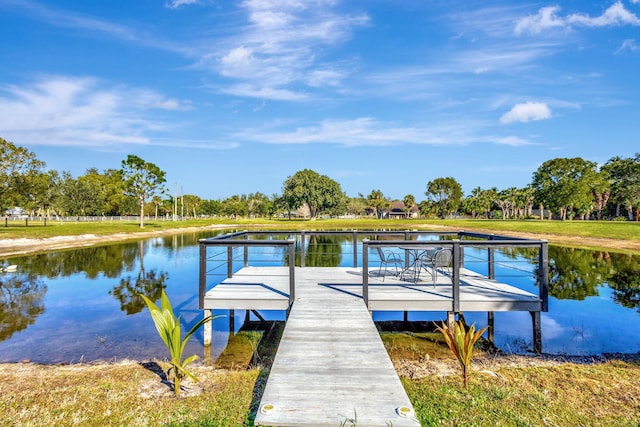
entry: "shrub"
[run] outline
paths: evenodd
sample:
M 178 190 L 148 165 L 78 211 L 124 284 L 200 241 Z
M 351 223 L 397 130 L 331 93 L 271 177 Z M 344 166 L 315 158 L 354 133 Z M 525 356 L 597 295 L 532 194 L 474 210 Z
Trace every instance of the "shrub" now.
M 195 381 L 199 381 L 186 367 L 199 358 L 197 355 L 193 355 L 183 360 L 183 355 L 184 349 L 188 341 L 195 332 L 199 328 L 207 322 L 221 316 L 208 316 L 202 319 L 193 326 L 187 333 L 183 340 L 181 337 L 180 317 L 175 317 L 171 304 L 163 288 L 161 296 L 161 307 L 159 308 L 155 303 L 145 296 L 141 294 L 150 312 L 156 328 L 161 338 L 169 350 L 171 368 L 167 371 L 167 376 L 170 377 L 173 370 L 173 388 L 177 397 L 180 392 L 180 382 L 184 377 L 188 377 Z
M 460 365 L 462 372 L 464 387 L 467 388 L 468 382 L 468 374 L 475 344 L 488 327 L 486 327 L 476 332 L 474 323 L 467 332 L 463 321 L 454 322 L 454 328 L 452 331 L 445 322 L 441 322 L 441 326 L 437 326 L 437 330 L 442 333 L 443 337 L 449 348 L 456 357 Z

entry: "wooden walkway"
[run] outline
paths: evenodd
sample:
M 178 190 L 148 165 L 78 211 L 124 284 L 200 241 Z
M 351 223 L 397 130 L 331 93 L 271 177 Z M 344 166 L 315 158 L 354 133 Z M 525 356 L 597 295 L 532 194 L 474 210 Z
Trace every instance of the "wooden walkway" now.
M 344 278 L 344 272 L 331 268 L 305 268 L 296 270 L 296 299 L 291 310 L 259 408 L 275 407 L 272 412 L 259 410 L 255 421 L 255 425 L 274 426 L 339 426 L 346 421 L 346 425 L 371 426 L 420 426 L 414 417 L 398 416 L 397 409 L 403 407 L 413 409 L 388 355 L 370 315 L 361 298 L 348 292 L 341 292 L 317 281 L 320 277 L 330 283 L 340 283 Z M 236 273 L 234 280 L 240 279 L 240 274 Z
M 346 267 L 295 267 L 295 300 L 291 309 L 260 405 L 260 409 L 274 407 L 273 411 L 258 411 L 255 424 L 266 426 L 338 426 L 342 425 L 373 426 L 420 426 L 415 418 L 398 416 L 397 410 L 401 407 L 412 408 L 371 317 L 370 311 L 452 311 L 451 277 L 441 273 L 434 285 L 429 274 L 428 281 L 413 283 L 399 280 L 396 276 L 379 277 L 373 272 L 369 279 L 369 309 L 365 305 L 362 296 L 362 269 Z M 245 267 L 207 292 L 204 299 L 204 309 L 286 310 L 289 306 L 289 267 Z M 462 268 L 460 272 L 460 311 L 540 311 L 542 302 L 538 296 Z

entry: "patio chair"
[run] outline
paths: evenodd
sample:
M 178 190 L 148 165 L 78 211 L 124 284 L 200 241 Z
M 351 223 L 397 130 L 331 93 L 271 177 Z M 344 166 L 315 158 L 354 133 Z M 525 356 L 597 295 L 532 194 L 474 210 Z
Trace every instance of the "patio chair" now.
M 398 276 L 403 270 L 404 265 L 404 261 L 402 257 L 396 253 L 390 250 L 385 250 L 379 246 L 375 248 L 378 253 L 380 261 L 380 265 L 378 271 L 378 276 L 382 276 L 384 281 L 390 266 L 391 268 L 392 266 L 394 271 L 393 275 Z M 384 273 L 381 271 L 384 266 Z
M 418 272 L 423 268 L 430 271 L 432 277 L 432 281 L 434 285 L 437 281 L 438 274 L 439 270 L 446 270 L 450 274 L 450 266 L 453 256 L 452 249 L 444 248 L 440 249 L 431 256 L 421 258 L 420 263 L 420 268 Z

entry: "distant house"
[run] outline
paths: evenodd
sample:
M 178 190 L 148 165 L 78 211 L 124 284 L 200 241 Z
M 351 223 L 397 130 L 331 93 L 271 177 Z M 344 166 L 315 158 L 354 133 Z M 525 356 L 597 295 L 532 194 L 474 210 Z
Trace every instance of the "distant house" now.
M 13 207 L 15 208 L 8 209 L 5 213 L 5 215 L 14 218 L 26 218 L 27 216 L 26 212 L 25 211 L 22 207 Z
M 391 209 L 384 212 L 382 216 L 391 219 L 398 219 L 417 218 L 419 211 L 418 206 L 414 204 L 411 208 L 407 210 L 405 205 L 403 201 L 392 201 L 391 204 Z

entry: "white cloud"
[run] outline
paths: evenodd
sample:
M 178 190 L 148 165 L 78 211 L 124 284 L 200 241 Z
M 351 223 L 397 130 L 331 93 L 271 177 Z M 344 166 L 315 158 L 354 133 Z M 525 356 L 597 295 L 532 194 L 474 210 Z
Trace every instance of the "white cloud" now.
M 547 119 L 551 118 L 551 110 L 545 103 L 533 102 L 528 102 L 515 105 L 510 111 L 506 113 L 500 118 L 500 122 L 504 124 L 515 122 L 524 122 Z
M 173 99 L 169 99 L 149 90 L 134 88 L 113 88 L 96 79 L 86 77 L 78 78 L 63 76 L 47 76 L 27 86 L 12 85 L 0 88 L 0 129 L 15 142 L 22 143 L 46 145 L 87 146 L 105 146 L 116 143 L 133 144 L 145 144 L 150 143 L 146 133 L 165 128 L 159 123 L 149 119 L 150 109 L 173 110 L 189 109 L 189 105 Z
M 309 72 L 307 78 L 307 84 L 312 87 L 333 86 L 338 86 L 345 74 L 339 70 L 329 69 L 318 69 Z
M 237 81 L 222 92 L 249 97 L 271 97 L 267 99 L 299 100 L 308 98 L 305 88 L 311 89 L 338 85 L 347 71 L 342 65 L 321 62 L 324 51 L 350 38 L 353 28 L 368 24 L 368 16 L 341 14 L 335 9 L 336 0 L 295 1 L 246 0 L 241 5 L 248 23 L 243 27 L 234 29 L 234 34 L 221 42 L 224 47 L 219 52 L 202 54 L 197 66 L 213 70 L 223 76 Z
M 48 5 L 28 0 L 15 2 L 24 7 L 25 11 L 34 18 L 56 27 L 78 29 L 89 34 L 100 34 L 138 45 L 166 51 L 174 52 L 186 55 L 192 55 L 194 51 L 193 47 L 179 44 L 172 40 L 155 36 L 138 27 L 131 27 L 102 19 L 89 15 L 52 7 Z
M 252 75 L 255 69 L 255 61 L 253 55 L 253 50 L 244 46 L 240 46 L 231 50 L 225 55 L 220 60 L 223 66 L 221 72 L 225 76 L 248 78 Z
M 626 9 L 622 2 L 618 1 L 611 6 L 601 15 L 597 17 L 592 17 L 582 14 L 577 14 L 571 15 L 567 18 L 567 22 L 571 24 L 575 23 L 591 27 L 598 27 L 620 25 L 632 25 L 636 26 L 640 25 L 640 19 L 633 13 Z
M 195 4 L 199 3 L 199 0 L 171 0 L 165 4 L 166 7 L 172 9 L 176 9 L 182 6 Z
M 529 32 L 533 34 L 539 33 L 547 29 L 562 27 L 566 25 L 565 20 L 556 16 L 556 13 L 560 10 L 560 6 L 548 6 L 540 9 L 536 15 L 520 19 L 517 23 L 515 29 L 516 34 L 520 34 L 524 32 Z
M 578 25 L 590 27 L 621 26 L 625 25 L 640 26 L 640 18 L 632 12 L 628 11 L 622 2 L 617 1 L 603 12 L 600 16 L 593 17 L 585 14 L 579 13 L 572 14 L 564 17 L 557 15 L 561 8 L 558 6 L 550 6 L 541 8 L 536 15 L 525 17 L 517 21 L 515 28 L 515 33 L 520 34 L 525 33 L 538 34 L 544 31 L 557 28 L 570 28 L 574 25 Z
M 455 121 L 443 122 L 437 125 L 433 123 L 415 126 L 409 126 L 396 123 L 382 121 L 369 117 L 361 117 L 353 119 L 333 119 L 296 127 L 289 123 L 280 123 L 260 128 L 249 128 L 229 136 L 231 140 L 285 145 L 324 144 L 334 144 L 352 147 L 372 147 L 413 145 L 458 146 L 484 142 L 515 146 L 528 145 L 528 141 L 511 137 L 504 138 L 478 135 L 489 124 L 466 119 Z
M 615 53 L 618 54 L 627 51 L 635 52 L 636 51 L 640 48 L 636 43 L 634 39 L 626 39 L 616 51 Z
M 303 101 L 308 99 L 308 95 L 302 92 L 298 92 L 286 89 L 282 89 L 274 87 L 264 87 L 256 85 L 246 84 L 236 84 L 220 89 L 221 92 L 231 95 L 244 97 L 275 100 L 282 101 Z
M 506 145 L 516 147 L 528 145 L 529 145 L 533 144 L 529 141 L 520 137 L 514 136 L 506 136 L 508 137 L 497 138 L 494 142 L 501 145 Z

